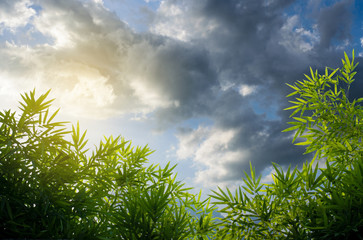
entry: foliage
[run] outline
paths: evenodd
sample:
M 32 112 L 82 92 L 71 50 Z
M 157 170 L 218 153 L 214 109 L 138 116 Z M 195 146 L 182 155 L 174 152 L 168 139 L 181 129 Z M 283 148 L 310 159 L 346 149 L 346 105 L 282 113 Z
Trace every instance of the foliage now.
M 209 199 L 201 201 L 201 194 L 191 194 L 173 173 L 175 167 L 168 164 L 164 167 L 148 163 L 147 156 L 153 152 L 147 147 L 136 147 L 121 137 L 106 137 L 91 153 L 87 147 L 86 132 L 81 132 L 78 124 L 67 131 L 66 122 L 54 122 L 58 110 L 51 114 L 50 107 L 53 100 L 47 100 L 50 91 L 36 99 L 34 91 L 23 95 L 19 115 L 10 110 L 0 112 L 0 238 L 109 239 L 363 239 L 363 159 L 362 132 L 363 98 L 349 102 L 349 90 L 354 80 L 354 51 L 351 61 L 345 53 L 342 68 L 334 69 L 326 68 L 324 75 L 312 70 L 305 80 L 289 85 L 294 91 L 289 96 L 295 96 L 295 100 L 290 101 L 293 105 L 285 110 L 292 110 L 290 128 L 283 131 L 295 131 L 293 142 L 306 147 L 306 153 L 316 152 L 314 158 L 299 168 L 284 168 L 273 163 L 273 182 L 268 184 L 261 183 L 261 176 L 257 177 L 254 167 L 250 163 L 250 173 L 245 173 L 243 184 L 233 194 L 229 189 L 214 191 L 212 197 L 221 207 L 222 218 L 217 223 L 212 214 L 216 207 L 209 204 Z
M 295 131 L 293 142 L 298 138 L 306 139 L 295 144 L 307 146 L 306 153 L 315 152 L 315 156 L 310 163 L 306 162 L 301 169 L 288 167 L 286 170 L 274 163 L 273 183 L 267 184 L 261 184 L 261 177 L 256 177 L 254 169 L 251 164 L 250 176 L 245 172 L 244 185 L 238 188 L 233 195 L 229 189 L 216 191 L 212 196 L 218 204 L 225 206 L 221 211 L 225 215 L 217 233 L 217 237 L 223 239 L 357 239 L 363 239 L 363 148 L 362 144 L 363 128 L 362 116 L 363 112 L 361 103 L 363 99 L 348 101 L 349 91 L 355 74 L 354 51 L 351 61 L 346 54 L 342 60 L 342 68 L 334 69 L 326 68 L 323 75 L 311 69 L 311 76 L 305 75 L 306 80 L 296 82 L 295 85 L 289 85 L 294 91 L 288 97 L 295 96 L 295 101 L 290 101 L 293 105 L 285 110 L 294 110 L 290 117 L 294 120 L 288 123 L 293 126 L 283 131 Z M 324 166 L 319 168 L 317 161 Z
M 120 137 L 104 138 L 92 153 L 87 148 L 86 132 L 81 132 L 78 124 L 67 132 L 66 123 L 54 121 L 58 110 L 51 114 L 50 107 L 53 100 L 47 100 L 48 92 L 36 99 L 34 90 L 23 95 L 19 115 L 9 110 L 0 112 L 0 238 L 85 239 L 207 239 L 212 233 L 214 223 L 212 215 L 213 207 L 209 206 L 209 201 L 200 201 L 200 194 L 194 195 L 178 181 L 173 173 L 175 166 L 168 165 L 163 168 L 159 166 L 147 163 L 147 156 L 152 153 L 148 147 L 133 147 L 131 143 Z

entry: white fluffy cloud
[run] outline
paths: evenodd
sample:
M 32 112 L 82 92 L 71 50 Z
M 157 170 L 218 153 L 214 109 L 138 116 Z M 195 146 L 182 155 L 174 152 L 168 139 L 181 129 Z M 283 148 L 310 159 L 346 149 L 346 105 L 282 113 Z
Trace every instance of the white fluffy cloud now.
M 254 86 L 246 85 L 242 84 L 239 88 L 239 92 L 243 97 L 244 95 L 244 97 L 254 93 L 256 91 L 256 87 Z
M 177 151 L 177 155 L 181 160 L 191 158 L 193 159 L 195 164 L 198 169 L 195 175 L 195 182 L 209 188 L 218 185 L 222 186 L 230 185 L 236 182 L 235 176 L 231 176 L 235 173 L 229 169 L 231 165 L 238 165 L 244 162 L 248 162 L 249 154 L 248 150 L 238 150 L 231 148 L 231 144 L 239 131 L 235 129 L 225 130 L 214 127 L 199 127 L 198 129 L 182 133 L 183 134 L 178 135 L 179 145 Z
M 182 48 L 176 49 L 177 45 L 159 36 L 137 34 L 131 29 L 113 13 L 104 8 L 101 2 L 88 2 L 43 0 L 38 2 L 42 7 L 30 22 L 28 17 L 22 18 L 23 24 L 31 24 L 34 33 L 41 34 L 49 39 L 48 43 L 39 43 L 32 46 L 12 43 L 5 44 L 0 51 L 2 59 L 0 63 L 3 76 L 8 76 L 2 81 L 13 81 L 3 85 L 9 88 L 14 87 L 13 92 L 20 92 L 27 91 L 36 87 L 39 92 L 52 88 L 54 94 L 64 108 L 76 115 L 103 118 L 130 112 L 147 114 L 157 109 L 179 107 L 180 99 L 174 94 L 183 89 L 190 94 L 189 88 L 193 88 L 194 77 L 199 77 L 197 68 L 189 74 L 189 67 L 183 63 L 189 61 L 188 53 L 198 57 L 198 51 L 186 51 Z M 30 1 L 21 1 L 8 7 L 10 12 L 20 11 L 35 14 Z M 14 21 L 6 23 L 13 27 L 20 25 Z M 181 79 L 192 84 L 183 85 Z M 174 75 L 180 73 L 179 77 Z
M 54 96 L 64 109 L 77 115 L 86 115 L 98 118 L 110 116 L 111 112 L 109 108 L 115 101 L 114 87 L 110 83 L 111 72 L 107 72 L 108 67 L 112 69 L 112 62 L 117 56 L 111 37 L 105 36 L 107 32 L 97 31 L 101 29 L 101 25 L 94 23 L 92 14 L 96 11 L 102 12 L 102 9 L 95 9 L 100 6 L 92 5 L 87 6 L 75 1 L 39 1 L 42 7 L 31 22 L 26 18 L 22 18 L 23 24 L 31 24 L 34 32 L 50 38 L 50 43 L 39 43 L 32 46 L 13 43 L 6 43 L 0 50 L 1 59 L 0 64 L 4 82 L 12 82 L 9 86 L 16 97 L 20 92 L 28 91 L 34 88 L 40 93 L 51 88 Z M 10 6 L 9 12 L 34 12 L 29 1 L 22 1 Z M 100 44 L 108 45 L 105 49 Z M 18 7 L 21 3 L 23 8 Z M 93 7 L 94 12 L 90 11 Z
M 298 15 L 293 15 L 287 19 L 286 23 L 282 26 L 281 31 L 281 38 L 280 43 L 290 51 L 298 53 L 311 51 L 316 44 L 320 42 L 320 36 L 316 25 L 310 30 L 306 29 L 301 26 L 301 21 Z
M 8 29 L 13 32 L 19 27 L 25 26 L 29 22 L 30 18 L 34 16 L 36 13 L 34 9 L 30 7 L 32 3 L 31 2 L 30 0 L 15 1 L 11 0 L 3 0 L 1 1 L 0 2 L 0 34 L 4 29 Z
M 151 31 L 156 34 L 158 34 L 186 42 L 207 37 L 209 33 L 215 29 L 219 25 L 218 22 L 212 19 L 204 18 L 206 17 L 197 13 L 200 9 L 206 2 L 205 0 L 197 1 L 192 2 L 187 0 L 183 0 L 181 1 L 162 1 L 155 17 L 153 25 L 151 27 Z

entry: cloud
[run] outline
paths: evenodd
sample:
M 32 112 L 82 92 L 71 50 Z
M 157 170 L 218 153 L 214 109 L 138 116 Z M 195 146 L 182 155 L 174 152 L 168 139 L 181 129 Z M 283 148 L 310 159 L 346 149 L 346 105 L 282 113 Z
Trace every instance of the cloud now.
M 158 118 L 163 123 L 168 124 L 173 121 L 178 121 L 177 118 L 184 119 L 189 118 L 194 111 L 190 108 L 200 109 L 199 106 L 204 106 L 203 98 L 210 93 L 212 88 L 217 84 L 215 73 L 210 63 L 206 52 L 197 48 L 186 46 L 172 40 L 159 37 L 136 44 L 130 49 L 129 60 L 134 73 L 141 82 L 138 86 L 145 86 L 148 92 L 145 97 L 152 95 L 155 102 L 161 103 L 152 107 L 158 111 Z M 163 115 L 164 110 L 168 113 Z
M 349 0 L 345 0 L 335 3 L 334 5 L 323 8 L 320 12 L 318 16 L 318 27 L 320 34 L 320 47 L 327 48 L 331 46 L 331 41 L 335 40 L 339 40 L 341 41 L 346 40 L 351 38 L 350 32 L 352 21 L 352 15 L 350 9 L 349 9 L 355 1 Z
M 192 1 L 182 0 L 180 1 L 162 1 L 154 17 L 154 20 L 150 30 L 153 33 L 187 42 L 188 41 L 196 40 L 207 37 L 218 25 L 218 23 L 212 19 L 207 18 L 199 13 L 204 6 L 207 1 Z
M 0 35 L 4 29 L 8 29 L 13 32 L 19 27 L 23 27 L 24 26 L 28 23 L 29 19 L 35 15 L 35 10 L 30 7 L 31 5 L 31 1 L 29 0 L 16 1 L 8 0 L 2 0 L 4 1 L 0 1 Z
M 303 22 L 305 16 L 289 15 L 285 12 L 286 8 L 294 5 L 295 1 L 218 1 L 165 1 L 160 7 L 154 20 L 154 25 L 151 29 L 153 33 L 168 37 L 190 46 L 207 51 L 210 63 L 215 71 L 218 85 L 213 85 L 210 92 L 200 91 L 205 94 L 194 104 L 187 102 L 174 109 L 167 108 L 157 112 L 160 119 L 178 122 L 181 118 L 203 116 L 213 119 L 213 126 L 208 128 L 199 127 L 180 133 L 177 152 L 180 159 L 189 158 L 199 167 L 195 180 L 206 185 L 217 183 L 231 183 L 243 176 L 243 170 L 248 170 L 250 160 L 257 169 L 261 174 L 273 162 L 283 165 L 300 164 L 311 156 L 302 155 L 304 149 L 291 145 L 291 135 L 280 132 L 288 126 L 284 124 L 288 119 L 288 113 L 281 110 L 288 105 L 285 96 L 291 91 L 284 85 L 302 78 L 309 65 L 320 69 L 326 66 L 335 66 L 342 54 L 341 50 L 330 40 L 335 38 L 338 42 L 347 39 L 350 23 L 348 10 L 349 2 L 346 1 L 322 8 L 315 20 L 310 24 Z M 348 18 L 341 21 L 333 21 L 332 17 L 340 5 L 343 9 L 340 13 Z M 221 133 L 229 133 L 228 138 Z
M 72 108 L 72 111 L 102 117 L 103 114 L 109 116 L 110 114 L 107 108 L 103 112 L 104 107 L 115 101 L 113 93 L 113 87 L 110 83 L 110 78 L 114 76 L 114 71 L 110 70 L 118 63 L 117 45 L 114 39 L 115 35 L 126 36 L 127 29 L 112 14 L 108 13 L 98 5 L 94 4 L 85 5 L 75 1 L 39 1 L 39 11 L 32 21 L 27 23 L 31 25 L 34 33 L 43 35 L 50 39 L 49 43 L 38 43 L 33 46 L 12 44 L 8 43 L 0 50 L 1 57 L 8 60 L 0 62 L 3 75 L 12 75 L 13 83 L 16 87 L 16 91 L 27 91 L 35 86 L 40 92 L 51 87 L 56 97 L 66 109 Z M 122 33 L 122 27 L 126 30 Z M 16 9 L 16 4 L 12 7 Z M 91 111 L 86 113 L 87 109 Z
M 242 84 L 239 89 L 239 93 L 243 96 L 247 96 L 255 92 L 256 91 L 256 87 L 248 85 L 246 85 Z
M 248 160 L 248 150 L 243 151 L 240 149 L 232 150 L 229 145 L 235 137 L 237 133 L 237 129 L 219 129 L 215 127 L 200 127 L 195 130 L 190 129 L 181 131 L 178 135 L 179 143 L 179 147 L 176 155 L 181 159 L 193 158 L 197 169 L 195 178 L 195 182 L 201 184 L 205 187 L 212 187 L 227 181 L 235 181 L 239 174 L 236 176 L 232 175 L 237 172 L 227 168 L 232 164 L 239 165 Z
M 174 123 L 178 118 L 193 117 L 195 113 L 211 115 L 216 98 L 224 101 L 220 96 L 226 86 L 239 89 L 242 85 L 261 86 L 260 92 L 265 88 L 272 90 L 269 94 L 274 95 L 274 90 L 278 90 L 282 87 L 271 89 L 270 83 L 281 85 L 290 80 L 290 76 L 284 72 L 301 72 L 301 68 L 307 64 L 304 52 L 295 50 L 290 53 L 288 49 L 280 43 L 285 20 L 282 16 L 283 7 L 288 5 L 288 1 L 276 1 L 267 6 L 258 1 L 240 4 L 235 1 L 226 1 L 221 5 L 216 1 L 165 1 L 161 5 L 157 13 L 152 31 L 156 34 L 160 34 L 180 41 L 194 50 L 200 49 L 204 50 L 209 63 L 216 75 L 218 83 L 211 86 L 211 92 L 201 90 L 202 95 L 195 101 L 186 102 L 177 109 L 164 109 L 156 114 L 162 119 L 169 119 Z M 241 102 L 242 96 L 234 103 L 230 103 L 234 106 Z
M 271 163 L 274 162 L 284 166 L 297 164 L 301 166 L 301 163 L 310 159 L 311 155 L 303 155 L 304 148 L 291 145 L 291 136 L 288 134 L 281 133 L 282 123 L 264 120 L 263 117 L 254 115 L 249 119 L 245 119 L 241 116 L 242 122 L 237 126 L 220 126 L 199 127 L 195 130 L 191 129 L 182 129 L 177 136 L 179 141 L 177 155 L 181 161 L 192 159 L 196 168 L 195 181 L 209 188 L 216 185 L 233 185 L 241 179 L 245 170 L 248 174 L 250 161 L 256 169 L 257 173 L 261 173 L 270 167 Z
M 26 74 L 29 79 L 37 79 L 37 86 L 40 90 L 52 88 L 56 97 L 68 111 L 91 117 L 106 118 L 110 116 L 133 112 L 150 113 L 156 109 L 175 108 L 182 104 L 196 100 L 202 91 L 207 91 L 216 81 L 205 51 L 188 47 L 161 36 L 146 33 L 141 35 L 132 30 L 113 13 L 104 8 L 101 2 L 89 2 L 44 0 L 39 2 L 41 8 L 30 24 L 36 33 L 45 36 L 49 39 L 49 43 L 30 46 L 7 44 L 1 49 L 2 59 L 13 59 L 9 61 L 0 62 L 4 74 L 15 75 L 14 67 L 19 74 Z M 13 78 L 17 86 L 23 85 L 24 78 Z M 26 85 L 17 89 L 26 90 L 30 86 Z
M 308 52 L 312 50 L 315 45 L 319 42 L 320 36 L 317 30 L 317 26 L 315 24 L 311 30 L 306 29 L 300 25 L 301 21 L 298 15 L 292 15 L 294 16 L 288 17 L 285 23 L 281 29 L 281 39 L 279 43 L 291 52 L 301 53 L 302 52 Z

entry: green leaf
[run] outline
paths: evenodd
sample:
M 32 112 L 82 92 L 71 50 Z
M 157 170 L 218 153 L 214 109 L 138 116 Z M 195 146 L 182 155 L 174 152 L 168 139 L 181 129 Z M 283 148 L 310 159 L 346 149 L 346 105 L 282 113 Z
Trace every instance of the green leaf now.
M 295 105 L 284 109 L 285 110 L 289 110 L 299 108 L 299 105 Z
M 5 200 L 5 203 L 8 215 L 12 221 L 13 219 L 14 221 L 13 212 L 12 214 L 12 209 L 11 208 L 8 200 Z
M 301 122 L 306 123 L 307 123 L 307 120 L 302 118 L 297 117 L 293 117 L 293 119 L 294 119 Z
M 301 146 L 308 145 L 309 145 L 313 142 L 309 141 L 307 141 L 303 142 L 295 143 L 295 145 Z

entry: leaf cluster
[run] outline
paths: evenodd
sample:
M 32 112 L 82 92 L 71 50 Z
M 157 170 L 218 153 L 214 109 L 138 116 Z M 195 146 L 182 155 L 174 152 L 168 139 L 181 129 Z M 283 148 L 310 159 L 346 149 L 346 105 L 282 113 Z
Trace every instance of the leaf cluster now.
M 133 147 L 131 142 L 119 137 L 104 138 L 91 153 L 87 147 L 86 132 L 81 132 L 78 122 L 69 132 L 65 122 L 54 121 L 58 110 L 51 114 L 49 109 L 53 100 L 47 100 L 48 92 L 36 98 L 34 91 L 22 95 L 20 114 L 7 110 L 0 113 L 0 238 L 67 239 L 207 239 L 212 233 L 214 223 L 212 215 L 214 209 L 208 202 L 200 200 L 201 194 L 191 194 L 184 184 L 177 180 L 173 171 L 175 167 L 168 164 L 164 167 L 148 163 L 147 156 L 153 152 L 147 147 Z

